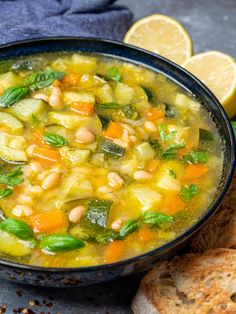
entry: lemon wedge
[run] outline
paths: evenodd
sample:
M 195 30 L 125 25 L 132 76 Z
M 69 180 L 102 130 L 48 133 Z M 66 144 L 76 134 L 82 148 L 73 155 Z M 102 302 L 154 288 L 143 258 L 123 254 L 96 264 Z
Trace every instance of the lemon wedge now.
M 204 84 L 208 86 L 210 90 L 214 93 L 225 109 L 230 118 L 236 114 L 236 67 L 235 60 L 230 56 L 218 51 L 209 51 L 202 53 L 198 54 L 192 57 L 183 64 L 186 69 L 200 79 Z
M 140 20 L 133 24 L 126 34 L 124 38 L 124 42 L 132 45 L 140 47 L 163 56 L 178 64 L 182 65 L 192 54 L 192 41 L 188 33 L 180 23 L 174 19 L 164 15 L 157 14 L 148 16 Z

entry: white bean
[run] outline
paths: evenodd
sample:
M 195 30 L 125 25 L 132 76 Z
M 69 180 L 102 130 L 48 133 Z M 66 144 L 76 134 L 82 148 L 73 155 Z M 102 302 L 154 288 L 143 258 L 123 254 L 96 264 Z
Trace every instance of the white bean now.
M 81 143 L 88 144 L 94 142 L 95 138 L 94 134 L 87 129 L 87 128 L 82 127 L 78 129 L 75 136 L 76 136 L 76 140 Z
M 144 123 L 144 127 L 148 130 L 152 132 L 156 132 L 157 130 L 157 128 L 155 124 L 151 121 L 147 121 Z
M 84 206 L 78 206 L 74 208 L 70 211 L 69 216 L 69 218 L 70 222 L 75 223 L 77 223 L 84 215 L 86 211 L 86 207 Z
M 24 193 L 32 194 L 36 196 L 40 196 L 43 192 L 43 190 L 39 185 L 35 185 L 33 186 L 29 186 L 25 187 L 24 191 L 26 192 Z
M 115 220 L 111 225 L 111 228 L 114 230 L 119 230 L 120 229 L 122 224 L 122 220 L 120 219 Z
M 37 99 L 41 99 L 45 101 L 46 102 L 48 102 L 49 99 L 48 95 L 46 95 L 42 93 L 38 93 L 33 96 L 33 98 Z
M 147 180 L 153 177 L 152 176 L 149 172 L 144 171 L 140 170 L 142 171 L 135 171 L 133 176 L 135 180 Z
M 50 94 L 49 101 L 50 106 L 57 108 L 61 108 L 62 106 L 63 105 L 61 96 L 60 96 L 56 94 L 52 94 L 51 96 Z
M 17 201 L 21 203 L 24 203 L 32 205 L 33 201 L 33 198 L 29 195 L 23 193 L 21 194 L 17 197 Z
M 122 178 L 115 172 L 109 172 L 107 178 L 108 176 L 108 183 L 110 187 L 114 188 L 118 188 L 122 187 L 122 186 L 124 182 Z
M 32 172 L 37 172 L 35 173 L 41 172 L 43 171 L 43 167 L 40 163 L 36 161 L 32 161 L 29 166 L 29 167 Z
M 23 205 L 17 205 L 13 208 L 12 213 L 13 215 L 17 217 L 25 216 L 29 216 L 33 214 L 33 212 L 31 208 L 27 206 Z
M 42 184 L 42 188 L 45 190 L 51 189 L 57 186 L 59 183 L 61 176 L 60 174 L 55 172 L 56 173 L 51 173 L 43 180 Z
M 36 144 L 32 144 L 28 146 L 26 150 L 27 156 L 29 157 L 33 157 L 33 155 L 34 151 L 37 146 Z

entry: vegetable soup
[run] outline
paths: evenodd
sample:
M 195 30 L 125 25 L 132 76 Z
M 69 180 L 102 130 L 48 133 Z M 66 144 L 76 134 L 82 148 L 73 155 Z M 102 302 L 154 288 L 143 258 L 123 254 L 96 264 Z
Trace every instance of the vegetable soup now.
M 164 76 L 142 67 L 119 60 L 92 54 L 66 53 L 50 53 L 0 62 L 0 209 L 0 255 L 2 259 L 38 266 L 53 267 L 77 267 L 97 265 L 115 262 L 135 256 L 154 249 L 174 239 L 195 223 L 212 203 L 221 178 L 223 157 L 223 146 L 217 129 L 211 117 L 195 98 Z

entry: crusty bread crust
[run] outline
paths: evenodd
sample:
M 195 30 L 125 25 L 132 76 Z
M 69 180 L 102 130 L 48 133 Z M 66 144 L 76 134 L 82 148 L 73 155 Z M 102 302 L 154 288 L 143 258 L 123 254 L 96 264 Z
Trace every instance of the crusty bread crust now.
M 191 244 L 191 252 L 203 252 L 209 249 L 216 248 L 236 248 L 236 175 L 235 175 L 230 188 L 221 206 L 218 211 L 209 221 L 197 234 L 194 238 Z
M 230 249 L 214 249 L 201 254 L 189 254 L 175 258 L 170 261 L 164 261 L 159 263 L 145 276 L 133 301 L 132 306 L 133 312 L 137 314 L 203 314 L 236 313 L 236 250 Z

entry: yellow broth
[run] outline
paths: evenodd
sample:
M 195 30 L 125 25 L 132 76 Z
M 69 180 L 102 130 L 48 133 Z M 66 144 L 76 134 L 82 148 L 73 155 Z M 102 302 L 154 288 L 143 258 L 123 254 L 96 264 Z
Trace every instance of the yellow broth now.
M 115 262 L 135 256 L 156 248 L 174 239 L 197 221 L 213 201 L 221 177 L 223 154 L 222 144 L 217 129 L 210 116 L 195 98 L 167 78 L 148 69 L 111 58 L 75 53 L 54 53 L 34 56 L 5 61 L 0 64 L 0 105 L 0 154 L 1 162 L 0 185 L 0 205 L 2 212 L 2 221 L 0 225 L 0 256 L 4 259 L 32 265 L 58 267 L 81 267 Z

